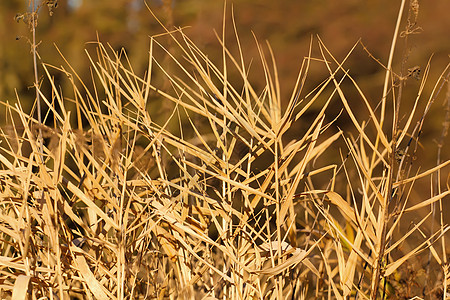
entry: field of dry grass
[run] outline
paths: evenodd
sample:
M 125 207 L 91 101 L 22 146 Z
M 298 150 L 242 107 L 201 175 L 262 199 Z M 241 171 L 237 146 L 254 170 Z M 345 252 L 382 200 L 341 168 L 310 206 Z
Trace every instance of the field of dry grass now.
M 223 52 L 223 61 L 212 61 L 180 28 L 150 39 L 147 71 L 142 75 L 136 74 L 124 51 L 117 52 L 98 40 L 93 51 L 86 51 L 92 69 L 92 78 L 80 78 L 68 58 L 61 67 L 43 63 L 45 81 L 53 87 L 50 94 L 42 93 L 36 84 L 36 103 L 31 112 L 24 111 L 20 103 L 0 102 L 7 117 L 0 134 L 0 299 L 386 299 L 450 299 L 449 236 L 445 213 L 449 208 L 449 187 L 448 132 L 450 121 L 450 66 L 442 66 L 441 75 L 435 83 L 427 80 L 430 64 L 423 68 L 408 68 L 406 54 L 399 70 L 392 69 L 393 55 L 402 55 L 398 44 L 415 31 L 418 1 L 403 2 L 400 10 L 388 62 L 383 64 L 367 50 L 368 59 L 377 61 L 385 76 L 381 99 L 375 105 L 367 98 L 346 66 L 355 48 L 364 46 L 358 41 L 341 61 L 334 57 L 320 37 L 312 37 L 309 54 L 304 59 L 289 100 L 281 99 L 281 83 L 271 46 L 254 39 L 260 58 L 247 58 L 233 20 L 225 20 L 217 45 Z M 422 145 L 420 139 L 430 106 L 444 103 L 442 130 L 434 133 L 436 145 Z M 311 64 L 320 65 L 329 75 L 312 90 L 304 90 Z M 58 72 L 72 82 L 72 90 L 61 91 L 54 80 L 53 73 Z M 438 157 L 435 166 L 428 168 L 421 166 L 421 148 Z M 266 81 L 257 89 L 251 79 L 253 71 L 262 72 Z M 344 117 L 353 129 L 345 132 L 337 125 Z M 416 99 L 404 99 L 405 89 L 415 89 Z M 171 48 L 165 48 L 159 39 L 171 38 Z M 235 33 L 235 40 L 224 40 L 226 30 Z M 358 92 L 357 98 L 347 96 L 347 86 Z M 431 86 L 432 94 L 423 95 L 424 86 Z M 407 28 L 400 28 L 401 19 L 406 20 Z M 166 53 L 161 61 L 157 53 Z

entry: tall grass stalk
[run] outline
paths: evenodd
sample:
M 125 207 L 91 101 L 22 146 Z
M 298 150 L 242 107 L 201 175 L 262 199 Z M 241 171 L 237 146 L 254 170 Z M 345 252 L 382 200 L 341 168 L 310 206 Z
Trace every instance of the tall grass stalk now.
M 37 16 L 38 8 L 37 8 L 34 0 L 30 0 L 30 4 L 32 12 L 31 13 L 31 20 L 32 42 L 32 46 L 31 44 L 32 50 L 33 63 L 34 77 L 34 82 L 36 93 L 36 102 L 37 112 L 38 124 L 40 125 L 42 124 L 41 109 L 41 104 L 39 92 L 38 66 L 37 65 L 37 53 L 36 30 L 38 19 L 37 21 Z M 43 153 L 43 149 L 42 132 L 39 128 L 39 134 L 38 138 L 40 142 L 40 152 Z
M 375 253 L 377 254 L 377 261 L 373 278 L 373 283 L 371 299 L 377 299 L 379 283 L 380 284 L 382 268 L 384 263 L 383 260 L 385 259 L 386 237 L 387 228 L 389 221 L 389 206 L 393 199 L 393 188 L 395 156 L 397 149 L 397 138 L 399 111 L 396 106 L 393 116 L 392 129 L 392 142 L 388 150 L 389 151 L 388 182 L 384 194 L 382 206 L 381 233 L 379 236 L 378 247 L 379 247 Z M 383 89 L 380 122 L 380 127 L 383 127 L 386 110 L 387 93 L 392 79 L 392 64 L 399 34 L 400 27 L 403 15 L 406 0 L 402 0 L 399 11 L 395 28 L 388 61 Z M 403 87 L 403 82 L 400 85 L 400 95 Z M 372 157 L 372 164 L 376 158 L 374 154 Z M 378 140 L 374 144 L 378 145 Z M 400 98 L 397 101 L 399 105 Z

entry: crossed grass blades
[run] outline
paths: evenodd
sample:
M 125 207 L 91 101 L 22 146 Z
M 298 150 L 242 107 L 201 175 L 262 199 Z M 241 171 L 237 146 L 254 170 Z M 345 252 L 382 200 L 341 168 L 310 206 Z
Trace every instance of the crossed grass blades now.
M 1 250 L 0 263 L 0 298 L 26 299 L 30 294 L 32 298 L 140 299 L 149 298 L 246 299 L 369 298 L 380 273 L 379 295 L 409 295 L 401 281 L 407 279 L 403 267 L 418 257 L 430 254 L 439 267 L 434 278 L 436 294 L 445 295 L 450 281 L 445 238 L 449 227 L 444 223 L 427 237 L 421 227 L 430 221 L 431 214 L 400 235 L 395 235 L 404 216 L 439 203 L 442 212 L 442 200 L 450 191 L 440 187 L 436 194 L 412 206 L 409 201 L 415 181 L 426 178 L 448 165 L 449 161 L 412 175 L 400 167 L 410 149 L 395 150 L 411 138 L 417 138 L 419 128 L 412 126 L 416 113 L 416 104 L 394 139 L 389 139 L 391 127 L 383 124 L 386 111 L 377 113 L 344 65 L 357 43 L 341 62 L 334 58 L 320 39 L 316 42 L 322 56 L 315 58 L 310 54 L 305 58 L 289 101 L 283 105 L 275 60 L 270 48 L 258 45 L 259 63 L 266 81 L 259 91 L 250 84 L 251 63 L 246 62 L 236 33 L 237 55 L 233 55 L 222 38 L 223 62 L 215 64 L 180 30 L 168 33 L 179 54 L 167 51 L 175 70 L 169 74 L 155 57 L 156 49 L 165 50 L 156 37 L 150 40 L 148 69 L 143 77 L 135 73 L 125 54 L 98 43 L 95 56 L 86 52 L 92 63 L 92 88 L 88 88 L 67 61 L 65 67 L 43 66 L 48 81 L 52 87 L 51 95 L 39 93 L 48 110 L 41 123 L 17 105 L 5 104 L 9 125 L 2 128 L 0 163 L 1 198 L 0 211 Z M 355 137 L 347 136 L 326 118 L 332 101 L 339 101 L 357 132 Z M 310 93 L 303 90 L 311 63 L 320 64 L 328 69 L 330 75 Z M 340 85 L 349 81 L 359 93 L 358 103 L 364 105 L 370 119 L 359 120 Z M 56 70 L 65 74 L 72 83 L 73 97 L 64 96 L 50 74 Z M 446 67 L 429 99 L 430 104 L 449 77 Z M 340 141 L 346 144 L 338 161 L 329 151 Z M 426 67 L 415 104 L 421 98 L 428 71 Z M 40 130 L 45 142 L 42 154 L 37 139 Z M 161 90 L 161 78 L 169 82 L 170 89 Z M 230 72 L 239 73 L 239 81 L 229 79 Z M 297 124 L 311 120 L 302 132 Z M 303 118 L 312 111 L 314 118 Z M 419 232 L 421 239 L 410 238 Z

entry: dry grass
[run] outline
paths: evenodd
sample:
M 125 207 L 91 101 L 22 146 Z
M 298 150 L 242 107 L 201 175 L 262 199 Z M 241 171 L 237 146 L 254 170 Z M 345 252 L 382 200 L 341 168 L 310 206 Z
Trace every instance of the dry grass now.
M 395 75 L 390 62 L 386 68 L 386 83 L 380 107 L 374 108 L 344 65 L 359 42 L 341 62 L 333 57 L 321 40 L 316 40 L 321 57 L 309 55 L 305 58 L 290 100 L 285 104 L 280 97 L 280 86 L 275 60 L 269 47 L 258 45 L 260 52 L 259 64 L 266 78 L 262 90 L 254 89 L 249 79 L 250 63 L 246 61 L 236 32 L 237 55 L 232 55 L 222 38 L 223 61 L 215 65 L 180 29 L 169 34 L 178 50 L 168 53 L 175 70 L 168 74 L 153 53 L 163 48 L 156 38 L 151 38 L 148 69 L 144 76 L 136 75 L 123 52 L 117 52 L 98 42 L 96 55 L 86 52 L 92 64 L 91 90 L 68 64 L 64 67 L 43 66 L 53 91 L 51 95 L 39 94 L 48 109 L 42 123 L 22 110 L 20 103 L 14 106 L 5 103 L 9 125 L 3 128 L 0 149 L 0 236 L 0 298 L 5 299 L 65 299 L 69 297 L 87 299 L 271 299 L 411 297 L 426 287 L 420 276 L 429 281 L 427 293 L 443 300 L 449 292 L 450 272 L 447 257 L 448 226 L 442 219 L 449 193 L 448 183 L 441 183 L 441 170 L 448 170 L 450 161 L 439 161 L 434 168 L 419 170 L 420 161 L 412 161 L 429 107 L 448 84 L 448 65 L 443 71 L 423 111 L 418 111 L 429 68 L 424 70 L 413 108 L 405 118 L 396 107 L 413 74 Z M 321 64 L 329 70 L 329 77 L 311 92 L 302 90 L 311 63 Z M 326 117 L 336 115 L 328 106 L 337 99 L 355 129 L 356 135 L 344 133 Z M 73 82 L 73 97 L 63 96 L 50 75 L 56 70 Z M 412 204 L 415 182 L 429 180 L 433 194 Z M 406 230 L 401 221 L 420 210 L 427 216 Z M 343 82 L 352 84 L 359 94 L 359 99 L 348 99 L 342 87 Z M 170 89 L 161 90 L 153 76 L 164 76 L 170 83 Z M 341 142 L 345 143 L 340 162 L 330 153 Z M 171 108 L 167 116 L 148 109 L 162 104 Z M 439 226 L 430 232 L 429 227 L 433 213 L 440 217 Z M 370 118 L 362 120 L 354 110 L 363 106 Z M 429 272 L 422 263 L 430 256 L 434 268 Z M 38 139 L 40 131 L 45 142 L 41 153 Z M 239 81 L 229 79 L 230 72 L 239 73 Z M 448 128 L 448 117 L 441 136 L 443 142 Z

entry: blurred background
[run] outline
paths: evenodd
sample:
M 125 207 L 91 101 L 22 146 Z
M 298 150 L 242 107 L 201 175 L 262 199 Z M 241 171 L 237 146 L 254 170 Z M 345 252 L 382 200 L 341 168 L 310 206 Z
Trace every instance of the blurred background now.
M 262 0 L 236 0 L 227 2 L 227 23 L 228 44 L 234 44 L 231 10 L 233 10 L 238 32 L 248 61 L 259 57 L 252 31 L 260 43 L 269 42 L 274 51 L 277 62 L 283 95 L 289 97 L 303 59 L 308 53 L 311 38 L 318 34 L 336 58 L 341 59 L 360 38 L 375 58 L 386 64 L 400 2 L 388 0 L 344 0 L 340 1 L 326 0 L 302 1 L 282 0 L 278 1 Z M 58 66 L 65 64 L 56 50 L 55 44 L 83 79 L 89 79 L 89 62 L 84 51 L 89 42 L 96 41 L 98 36 L 101 41 L 109 43 L 116 49 L 125 48 L 137 73 L 142 74 L 147 66 L 149 36 L 165 32 L 151 14 L 143 0 L 98 0 L 94 1 L 80 0 L 58 0 L 52 17 L 45 5 L 40 11 L 37 30 L 38 49 L 42 62 Z M 31 102 L 34 97 L 29 87 L 33 85 L 33 71 L 29 40 L 31 36 L 29 29 L 24 22 L 14 20 L 15 16 L 30 11 L 29 0 L 2 0 L 0 4 L 0 54 L 0 101 L 14 101 L 16 89 L 24 105 Z M 221 48 L 214 33 L 215 29 L 221 36 L 224 5 L 224 1 L 198 0 L 146 0 L 147 5 L 168 28 L 183 27 L 190 38 L 206 53 L 220 63 Z M 449 0 L 436 0 L 431 2 L 421 2 L 417 22 L 423 30 L 419 35 L 410 35 L 409 52 L 407 67 L 419 66 L 423 69 L 433 53 L 430 80 L 435 82 L 447 63 L 450 47 L 450 19 L 448 15 L 450 4 Z M 380 97 L 384 73 L 382 68 L 370 58 L 359 45 L 346 66 L 362 86 L 369 97 Z M 312 67 L 310 85 L 315 86 L 325 78 L 326 73 L 323 67 L 317 68 Z M 397 52 L 400 58 L 404 47 L 400 46 Z M 318 57 L 317 47 L 313 47 L 313 53 Z

